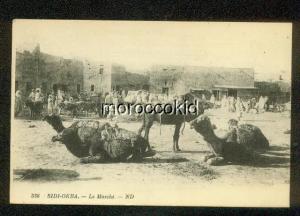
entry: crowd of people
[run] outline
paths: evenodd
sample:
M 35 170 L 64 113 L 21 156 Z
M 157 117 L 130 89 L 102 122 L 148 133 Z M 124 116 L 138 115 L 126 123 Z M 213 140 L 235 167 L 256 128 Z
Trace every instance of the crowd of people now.
M 23 98 L 22 92 L 17 89 L 15 96 L 15 115 L 17 116 L 21 113 L 24 106 L 24 101 L 28 100 L 34 103 L 43 103 L 43 108 L 47 108 L 47 114 L 56 113 L 60 113 L 59 108 L 59 104 L 63 103 L 67 104 L 71 104 L 84 101 L 91 101 L 94 97 L 95 104 L 103 103 L 116 105 L 122 103 L 153 103 L 151 104 L 169 102 L 175 100 L 181 100 L 182 98 L 178 95 L 156 94 L 149 93 L 148 91 L 143 90 L 126 92 L 125 90 L 107 92 L 103 94 L 97 94 L 94 92 L 90 92 L 84 91 L 76 95 L 72 95 L 59 90 L 54 93 L 53 91 L 44 95 L 40 88 L 33 89 L 28 96 Z M 242 114 L 243 112 L 260 113 L 265 112 L 268 108 L 268 96 L 260 96 L 258 100 L 255 98 L 247 99 L 247 100 L 236 97 L 228 96 L 224 95 L 221 100 L 217 100 L 212 93 L 209 99 L 203 93 L 200 99 L 211 102 L 214 108 L 221 108 L 225 112 L 234 112 Z
M 266 96 L 260 96 L 257 102 L 257 99 L 253 97 L 253 98 L 245 100 L 243 100 L 239 97 L 235 98 L 231 96 L 227 97 L 228 96 L 224 95 L 220 102 L 220 106 L 224 111 L 233 112 L 247 112 L 262 113 L 266 111 L 267 107 L 268 97 Z

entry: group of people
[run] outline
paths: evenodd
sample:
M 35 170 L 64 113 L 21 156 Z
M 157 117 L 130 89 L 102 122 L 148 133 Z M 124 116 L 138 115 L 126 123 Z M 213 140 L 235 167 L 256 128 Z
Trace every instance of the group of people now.
M 220 102 L 221 107 L 224 111 L 233 112 L 239 112 L 237 113 L 247 112 L 262 113 L 266 111 L 266 106 L 268 101 L 268 97 L 266 96 L 260 96 L 258 102 L 255 97 L 247 100 L 243 100 L 239 97 L 235 98 L 231 96 L 227 97 L 228 96 L 224 95 Z
M 61 95 L 55 94 L 53 92 L 46 95 L 43 94 L 40 88 L 35 88 L 37 89 L 32 89 L 28 96 L 27 97 L 23 95 L 21 90 L 17 90 L 15 94 L 15 116 L 18 116 L 23 111 L 24 105 L 29 103 L 36 104 L 41 104 L 42 108 L 47 104 L 47 108 L 48 114 L 53 113 L 54 113 L 56 109 L 58 104 L 63 101 L 63 97 Z
M 86 91 L 82 92 L 76 96 L 72 96 L 62 91 L 58 90 L 56 93 L 52 92 L 45 95 L 42 92 L 40 88 L 32 89 L 32 90 L 26 99 L 34 103 L 40 103 L 47 104 L 47 110 L 48 114 L 55 113 L 59 113 L 58 109 L 58 105 L 63 102 L 66 103 L 74 103 L 80 101 L 85 101 L 90 100 L 92 96 L 97 96 L 98 103 L 112 104 L 116 105 L 122 103 L 138 103 L 142 104 L 149 103 L 162 103 L 182 99 L 179 95 L 153 94 L 143 90 L 137 91 L 132 91 L 126 92 L 125 90 L 108 92 L 98 95 L 92 94 L 93 92 L 89 93 Z M 260 96 L 258 101 L 254 98 L 247 100 L 243 100 L 239 97 L 235 98 L 231 96 L 224 95 L 220 101 L 217 101 L 213 93 L 208 100 L 204 94 L 201 94 L 201 99 L 209 102 L 214 105 L 215 108 L 219 107 L 227 112 L 237 112 L 235 113 L 252 112 L 261 113 L 265 111 L 268 98 L 267 96 Z M 20 114 L 24 106 L 24 102 L 21 90 L 17 90 L 15 96 L 15 115 Z
M 15 94 L 15 116 L 18 116 L 23 110 L 24 105 L 26 102 L 27 101 L 33 103 L 37 103 L 42 104 L 44 100 L 44 96 L 40 88 L 36 88 L 38 89 L 32 89 L 28 97 L 24 100 L 23 95 L 21 90 L 17 90 Z

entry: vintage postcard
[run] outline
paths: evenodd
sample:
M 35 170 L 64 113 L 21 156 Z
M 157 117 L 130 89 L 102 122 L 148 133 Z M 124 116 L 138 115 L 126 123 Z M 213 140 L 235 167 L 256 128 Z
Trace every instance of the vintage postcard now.
M 17 20 L 13 22 L 12 71 L 11 160 L 10 203 L 35 204 L 135 205 L 168 206 L 225 206 L 254 207 L 289 207 L 290 169 L 291 76 L 292 23 L 193 22 L 103 21 L 57 20 Z

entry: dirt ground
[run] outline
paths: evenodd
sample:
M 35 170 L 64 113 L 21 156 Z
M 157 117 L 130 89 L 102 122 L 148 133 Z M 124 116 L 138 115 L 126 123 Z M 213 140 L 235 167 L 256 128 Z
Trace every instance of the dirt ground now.
M 50 169 L 69 170 L 77 172 L 80 175 L 71 181 L 89 181 L 105 183 L 134 182 L 165 184 L 187 184 L 191 183 L 208 184 L 213 184 L 224 183 L 230 185 L 239 185 L 258 184 L 268 186 L 279 184 L 289 184 L 290 150 L 290 135 L 283 132 L 290 129 L 290 118 L 288 113 L 263 113 L 261 114 L 245 114 L 241 121 L 259 126 L 270 142 L 271 149 L 263 154 L 268 158 L 266 164 L 257 165 L 253 166 L 249 165 L 237 165 L 209 166 L 202 162 L 203 158 L 208 152 L 208 148 L 201 136 L 191 129 L 188 123 L 185 124 L 185 129 L 179 140 L 179 144 L 182 151 L 177 153 L 172 153 L 172 138 L 174 130 L 174 126 L 154 124 L 150 132 L 150 143 L 158 153 L 154 157 L 145 159 L 142 163 L 118 163 L 96 164 L 80 164 L 79 159 L 70 154 L 63 145 L 57 142 L 53 143 L 50 138 L 57 133 L 47 123 L 39 120 L 33 121 L 18 119 L 13 121 L 16 134 L 13 139 L 12 148 L 12 169 L 41 169 L 46 170 Z M 206 114 L 210 116 L 212 122 L 217 126 L 216 134 L 222 134 L 230 117 L 235 117 L 234 114 L 221 114 L 220 110 L 209 110 Z M 132 131 L 137 131 L 142 122 L 125 122 L 119 121 L 118 125 Z M 69 126 L 73 121 L 70 119 L 63 122 L 65 126 Z M 27 180 L 13 180 L 20 183 Z M 61 182 L 57 178 L 56 183 Z

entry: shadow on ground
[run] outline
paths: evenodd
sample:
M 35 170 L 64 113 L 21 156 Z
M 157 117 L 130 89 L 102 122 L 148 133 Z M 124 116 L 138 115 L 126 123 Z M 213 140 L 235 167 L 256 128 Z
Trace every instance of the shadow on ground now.
M 285 157 L 272 156 L 268 155 L 259 155 L 259 157 L 257 161 L 252 165 L 255 167 L 267 167 L 272 168 L 289 167 L 290 165 L 290 159 Z
M 98 180 L 102 180 L 102 178 L 101 177 L 97 177 L 79 178 L 79 173 L 73 170 L 57 169 L 14 169 L 13 172 L 14 176 L 14 180 L 23 181 L 34 181 L 38 182 L 51 181 L 79 181 Z
M 13 172 L 15 181 L 16 180 L 23 180 L 42 181 L 68 181 L 77 180 L 80 174 L 73 170 L 57 169 L 14 169 Z
M 290 148 L 287 146 L 270 146 L 269 150 L 267 151 L 289 151 Z
M 157 153 L 170 153 L 175 154 L 179 153 L 177 154 L 184 153 L 199 154 L 199 153 L 202 154 L 206 154 L 210 152 L 208 151 L 186 151 L 182 150 L 180 151 L 174 152 L 170 150 L 168 151 L 160 151 Z
M 140 162 L 143 163 L 177 163 L 190 161 L 188 159 L 184 158 L 145 158 Z

